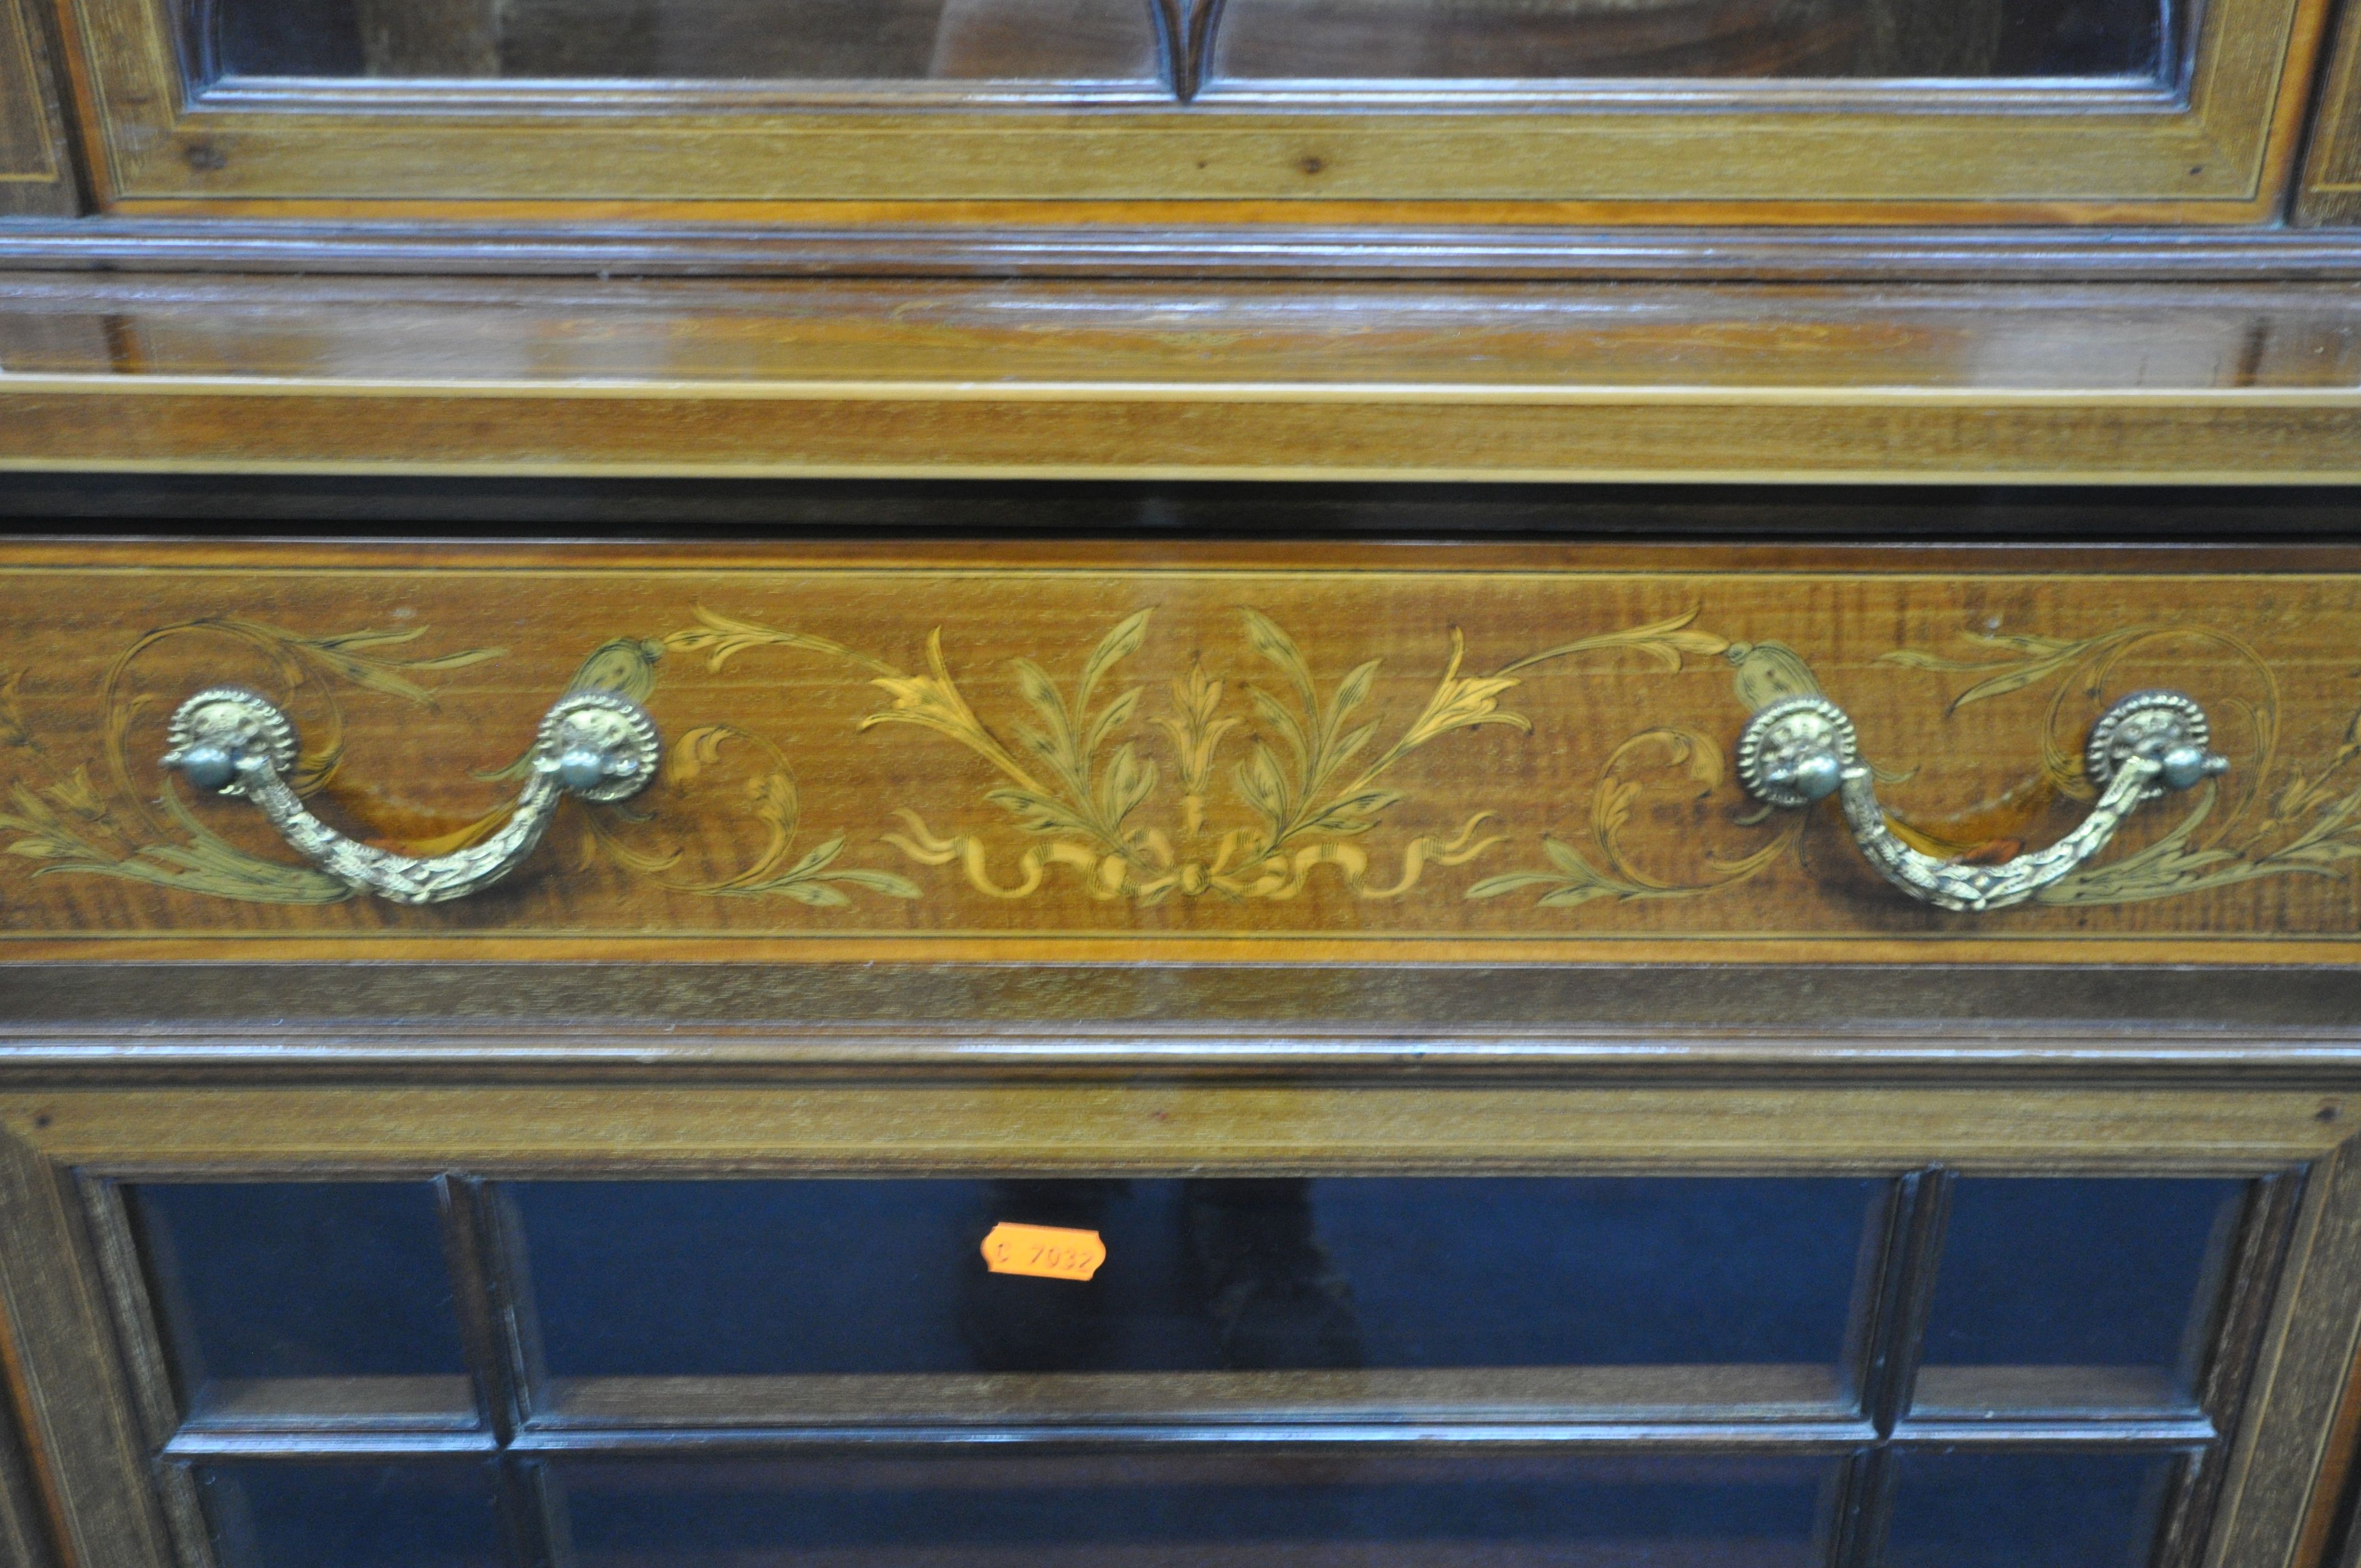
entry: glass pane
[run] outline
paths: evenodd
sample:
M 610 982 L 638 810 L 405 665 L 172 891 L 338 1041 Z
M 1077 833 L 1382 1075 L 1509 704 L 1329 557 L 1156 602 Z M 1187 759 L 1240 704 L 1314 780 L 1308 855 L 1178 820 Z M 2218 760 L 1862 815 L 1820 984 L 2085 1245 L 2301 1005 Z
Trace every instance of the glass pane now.
M 2072 1402 L 2075 1383 L 2117 1387 L 2123 1403 L 2173 1402 L 2188 1398 L 2222 1283 L 2223 1265 L 2246 1189 L 2238 1181 L 2159 1179 L 1970 1179 L 1958 1183 L 1937 1274 L 1916 1408 L 2050 1402 L 2038 1395 L 2043 1377 L 1967 1376 L 1960 1368 L 2085 1369 L 2048 1378 Z M 1983 1387 L 2033 1389 L 2030 1397 L 2014 1401 L 1971 1391 Z
M 1886 1568 L 2141 1568 L 2152 1555 L 2164 1502 L 2180 1460 L 2170 1453 L 1981 1453 L 1905 1452 L 1896 1454 L 1899 1479 L 1883 1563 Z
M 1126 1568 L 1278 1568 L 1289 1564 L 1431 1568 L 1579 1568 L 1677 1563 L 1688 1568 L 1784 1568 L 1816 1563 L 1831 1464 L 1825 1460 L 1640 1458 L 1581 1461 L 1493 1453 L 1430 1461 L 1333 1453 L 1317 1457 L 1268 1454 L 1213 1459 L 1146 1456 L 817 1462 L 799 1464 L 575 1464 L 559 1473 L 579 1568 L 751 1568 L 788 1559 L 843 1568 L 939 1568 L 1126 1564 Z
M 1159 78 L 1157 44 L 1147 0 L 215 0 L 209 17 L 214 57 L 223 74 L 402 78 L 808 80 L 984 80 L 1140 83 Z
M 410 1464 L 252 1463 L 200 1466 L 196 1474 L 221 1568 L 504 1568 L 506 1562 L 491 1465 L 427 1461 Z
M 2162 0 L 1227 0 L 1216 36 L 1213 77 L 1241 82 L 1301 81 L 1537 80 L 1590 78 L 1942 78 L 2158 75 L 2167 35 Z
M 316 1183 L 313 1184 L 143 1184 L 129 1193 L 159 1305 L 185 1385 L 214 1380 L 345 1376 L 460 1376 L 465 1369 L 455 1304 L 442 1247 L 434 1188 L 424 1183 Z
M 818 1180 L 702 1183 L 530 1183 L 511 1188 L 528 1245 L 548 1370 L 557 1376 L 1488 1367 L 1719 1363 L 1798 1364 L 1832 1369 L 1842 1355 L 1873 1181 L 1825 1179 L 1371 1179 L 1172 1180 Z M 988 1273 L 979 1244 L 1002 1221 L 1097 1232 L 1107 1259 L 1088 1283 Z

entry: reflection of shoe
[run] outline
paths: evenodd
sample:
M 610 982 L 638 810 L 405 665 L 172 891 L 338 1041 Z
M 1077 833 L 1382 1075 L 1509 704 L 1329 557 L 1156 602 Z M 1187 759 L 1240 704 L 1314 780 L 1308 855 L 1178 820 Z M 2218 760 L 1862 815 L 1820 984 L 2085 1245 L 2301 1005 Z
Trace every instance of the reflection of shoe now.
M 1364 1363 L 1358 1325 L 1347 1283 L 1332 1272 L 1309 1279 L 1239 1279 L 1215 1296 L 1210 1305 L 1224 1366 L 1244 1370 L 1356 1368 Z
M 1335 1270 L 1315 1234 L 1309 1181 L 1300 1179 L 1191 1180 L 1184 1187 L 1182 1224 L 1225 1367 L 1243 1370 L 1357 1368 L 1365 1361 L 1349 1284 Z
M 1104 1275 L 1087 1282 L 993 1274 L 987 1270 L 978 1248 L 993 1224 L 1006 1222 L 1088 1230 L 1100 1230 L 1105 1209 L 1124 1184 L 1104 1179 L 996 1180 L 986 1184 L 983 1211 L 973 1226 L 964 1271 L 960 1325 L 979 1372 L 1052 1372 L 1087 1370 L 1094 1365 L 1107 1337 Z

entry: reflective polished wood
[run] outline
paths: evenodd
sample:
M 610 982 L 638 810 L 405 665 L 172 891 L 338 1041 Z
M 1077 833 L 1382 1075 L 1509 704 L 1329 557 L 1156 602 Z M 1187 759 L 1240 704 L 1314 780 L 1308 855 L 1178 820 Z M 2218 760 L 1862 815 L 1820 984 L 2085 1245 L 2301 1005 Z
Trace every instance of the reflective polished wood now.
M 1184 313 L 1159 284 L 284 281 L 194 279 L 115 282 L 18 276 L 0 283 L 0 468 L 369 472 L 398 465 L 488 474 L 1027 476 L 1055 477 L 1923 480 L 1976 484 L 2090 480 L 2288 484 L 2361 476 L 2361 306 L 2346 288 L 1882 289 L 1228 285 L 1195 290 Z

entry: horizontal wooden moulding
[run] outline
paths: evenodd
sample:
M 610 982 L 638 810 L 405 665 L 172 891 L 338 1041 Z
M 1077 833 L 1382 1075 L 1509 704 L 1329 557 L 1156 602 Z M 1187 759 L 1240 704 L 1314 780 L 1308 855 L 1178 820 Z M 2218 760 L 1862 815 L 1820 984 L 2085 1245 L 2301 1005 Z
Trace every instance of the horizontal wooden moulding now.
M 2300 483 L 2361 479 L 2361 305 L 2336 287 L 1814 288 L 1288 284 L 366 281 L 156 279 L 134 285 L 21 275 L 0 280 L 0 468 L 273 473 L 1783 481 Z

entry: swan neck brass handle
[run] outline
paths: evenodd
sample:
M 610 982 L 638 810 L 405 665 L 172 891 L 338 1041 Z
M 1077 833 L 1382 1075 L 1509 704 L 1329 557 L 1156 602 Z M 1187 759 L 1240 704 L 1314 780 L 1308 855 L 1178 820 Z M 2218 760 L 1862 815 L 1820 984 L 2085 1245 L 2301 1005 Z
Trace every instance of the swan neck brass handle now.
M 170 751 L 162 760 L 200 790 L 252 800 L 294 849 L 346 886 L 406 905 L 437 904 L 478 892 L 511 872 L 538 846 L 565 795 L 599 802 L 624 799 L 647 786 L 661 759 L 661 740 L 652 720 L 635 702 L 608 692 L 574 692 L 561 698 L 544 717 L 530 758 L 528 781 L 508 822 L 480 843 L 433 859 L 408 856 L 353 840 L 318 819 L 286 781 L 298 755 L 297 733 L 285 713 L 265 698 L 239 688 L 215 687 L 196 693 L 176 710 L 170 724 Z
M 1873 772 L 1859 759 L 1854 726 L 1840 707 L 1820 696 L 1795 696 L 1765 707 L 1749 722 L 1739 741 L 1738 769 L 1743 785 L 1755 798 L 1775 807 L 1803 807 L 1837 794 L 1853 835 L 1866 857 L 1886 879 L 1915 897 L 1947 910 L 1977 912 L 2021 904 L 2075 870 L 2107 844 L 2123 820 L 2141 804 L 2226 773 L 2228 761 L 2209 749 L 2210 727 L 2199 704 L 2177 691 L 2146 691 L 2125 697 L 2109 708 L 2093 727 L 2085 751 L 2084 773 L 2103 790 L 2089 817 L 2065 838 L 2047 849 L 1989 866 L 1940 860 L 1912 849 L 1894 833 L 1875 793 Z

